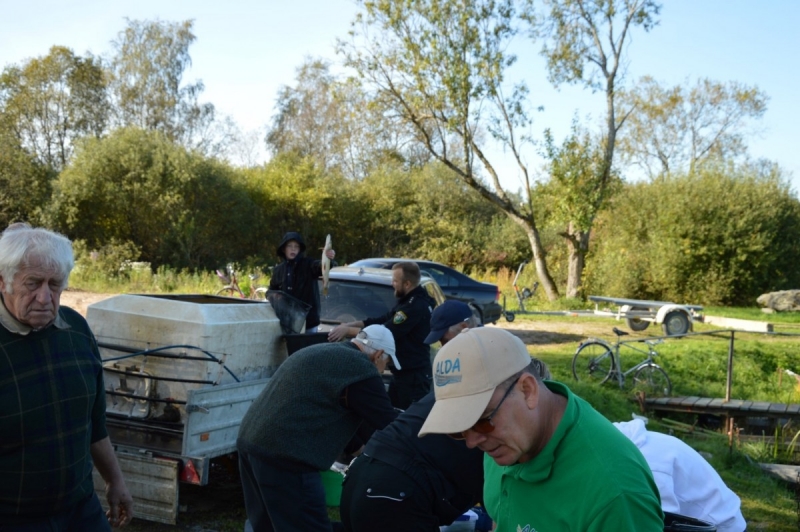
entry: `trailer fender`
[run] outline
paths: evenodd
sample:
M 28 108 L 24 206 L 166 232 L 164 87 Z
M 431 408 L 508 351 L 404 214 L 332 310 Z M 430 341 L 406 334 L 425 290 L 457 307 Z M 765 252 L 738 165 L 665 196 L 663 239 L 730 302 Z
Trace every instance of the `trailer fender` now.
M 660 308 L 656 317 L 657 323 L 661 323 L 663 332 L 665 336 L 681 336 L 692 331 L 693 327 L 693 320 L 691 310 L 685 306 L 674 304 L 669 304 Z
M 668 304 L 660 307 L 656 315 L 656 324 L 662 324 L 666 315 L 671 312 L 676 310 L 686 315 L 687 319 L 688 319 L 690 324 L 693 322 L 692 315 L 688 308 L 682 305 L 676 304 Z

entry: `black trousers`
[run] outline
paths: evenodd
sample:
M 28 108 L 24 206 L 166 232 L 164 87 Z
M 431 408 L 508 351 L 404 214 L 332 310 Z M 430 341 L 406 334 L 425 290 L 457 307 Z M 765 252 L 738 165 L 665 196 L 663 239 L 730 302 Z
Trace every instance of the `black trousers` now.
M 332 528 L 328 517 L 322 480 L 318 471 L 298 472 L 282 468 L 280 462 L 264 460 L 240 449 L 239 454 L 240 475 L 242 483 L 246 510 L 249 522 L 255 532 L 331 532 Z
M 348 470 L 343 486 L 340 513 L 346 532 L 439 532 L 439 520 L 436 514 L 434 497 L 399 469 L 367 456 L 362 455 L 355 460 Z
M 412 403 L 422 398 L 430 391 L 432 379 L 431 374 L 431 369 L 425 369 L 401 371 L 393 372 L 393 379 L 389 387 L 388 394 L 393 407 L 404 410 L 408 408 Z

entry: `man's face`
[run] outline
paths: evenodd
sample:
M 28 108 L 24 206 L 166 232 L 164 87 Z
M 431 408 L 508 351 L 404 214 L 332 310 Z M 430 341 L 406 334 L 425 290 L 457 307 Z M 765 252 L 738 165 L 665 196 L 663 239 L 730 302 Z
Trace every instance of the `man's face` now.
M 60 298 L 65 281 L 60 272 L 42 266 L 40 260 L 34 258 L 17 272 L 11 284 L 12 290 L 10 294 L 6 292 L 7 284 L 6 279 L 0 277 L 0 284 L 6 308 L 18 321 L 35 329 L 41 328 L 51 323 L 57 315 L 60 303 Z
M 456 336 L 462 331 L 467 328 L 467 322 L 463 322 L 450 327 L 449 327 L 441 337 L 440 342 L 442 346 L 451 340 Z
M 301 249 L 300 245 L 297 241 L 291 240 L 284 246 L 284 254 L 288 260 L 292 260 L 299 254 Z
M 404 297 L 409 291 L 409 283 L 404 280 L 403 273 L 402 269 L 399 268 L 392 271 L 392 284 L 394 292 L 395 297 L 399 299 Z
M 494 430 L 486 434 L 482 434 L 471 429 L 464 432 L 466 443 L 469 448 L 477 447 L 492 458 L 499 465 L 507 466 L 528 461 L 533 457 L 530 451 L 535 445 L 536 434 L 532 433 L 530 423 L 519 415 L 527 409 L 523 393 L 517 381 L 514 389 L 491 418 Z M 481 416 L 483 418 L 492 413 L 500 402 L 508 388 L 498 387 Z

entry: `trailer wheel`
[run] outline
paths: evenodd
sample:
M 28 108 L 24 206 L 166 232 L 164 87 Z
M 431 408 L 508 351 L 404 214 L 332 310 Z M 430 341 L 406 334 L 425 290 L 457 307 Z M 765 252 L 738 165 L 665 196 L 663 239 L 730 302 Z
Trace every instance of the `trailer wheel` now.
M 626 319 L 628 327 L 633 331 L 640 332 L 645 330 L 650 326 L 650 322 L 642 319 L 638 317 L 632 317 Z M 638 311 L 645 311 L 649 309 L 641 307 L 634 307 L 629 310 Z
M 663 332 L 667 336 L 682 335 L 688 333 L 690 329 L 690 322 L 688 317 L 684 312 L 677 310 L 673 310 L 665 315 L 662 325 Z
M 513 312 L 506 312 L 505 314 L 505 318 L 507 322 L 513 322 L 515 318 L 515 316 Z

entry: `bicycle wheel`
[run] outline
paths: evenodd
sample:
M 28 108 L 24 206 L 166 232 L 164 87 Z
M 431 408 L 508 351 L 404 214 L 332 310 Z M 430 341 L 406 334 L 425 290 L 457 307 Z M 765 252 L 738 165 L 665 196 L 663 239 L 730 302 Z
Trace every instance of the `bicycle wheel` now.
M 260 301 L 266 301 L 266 296 L 267 288 L 263 287 L 259 287 L 257 288 L 256 288 L 251 298 L 252 299 Z
M 574 355 L 572 362 L 572 368 L 573 376 L 577 381 L 598 382 L 602 384 L 608 380 L 615 369 L 611 348 L 606 344 L 600 341 L 592 340 L 581 344 Z
M 637 370 L 634 376 L 634 391 L 643 391 L 646 397 L 654 397 L 669 396 L 671 393 L 671 382 L 665 370 L 656 364 L 650 363 Z
M 242 298 L 243 294 L 235 289 L 230 287 L 225 287 L 218 291 L 215 295 L 220 296 Z

